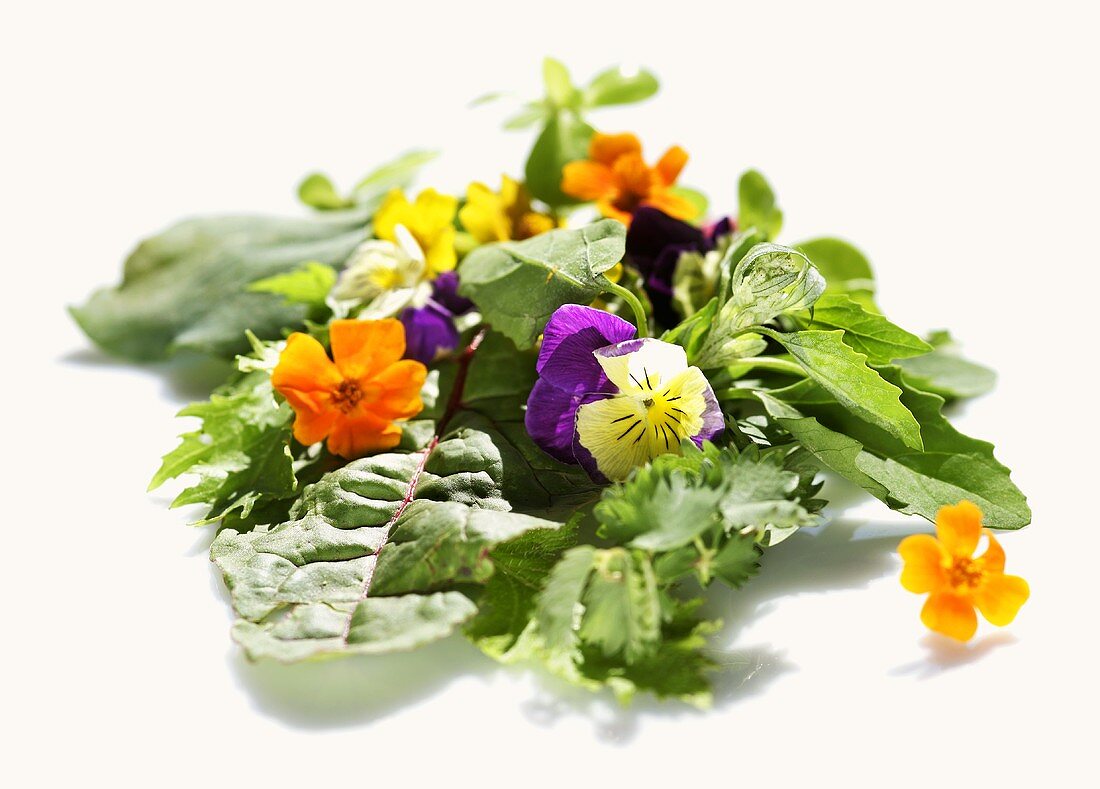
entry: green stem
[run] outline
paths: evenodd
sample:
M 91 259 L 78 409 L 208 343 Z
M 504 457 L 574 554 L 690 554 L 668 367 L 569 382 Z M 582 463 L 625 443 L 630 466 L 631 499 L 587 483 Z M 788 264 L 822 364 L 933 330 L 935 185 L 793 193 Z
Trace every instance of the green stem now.
M 644 338 L 649 336 L 648 323 L 644 309 L 640 301 L 630 290 L 611 281 L 603 276 L 605 292 L 610 292 L 622 298 L 631 308 L 634 314 L 636 325 L 638 329 L 638 338 Z
M 773 357 L 747 357 L 736 361 L 736 364 L 747 364 L 756 368 L 760 368 L 793 375 L 805 378 L 807 374 L 802 366 L 795 362 L 785 359 Z

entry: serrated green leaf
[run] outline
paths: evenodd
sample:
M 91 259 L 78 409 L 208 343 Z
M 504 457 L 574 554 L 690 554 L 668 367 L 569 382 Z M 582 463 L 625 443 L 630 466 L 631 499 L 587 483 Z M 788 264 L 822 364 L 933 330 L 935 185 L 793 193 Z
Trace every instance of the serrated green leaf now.
M 739 588 L 758 572 L 761 548 L 749 537 L 739 537 L 727 541 L 710 562 L 709 569 L 712 574 L 733 589 Z
M 866 311 L 846 294 L 826 293 L 814 304 L 810 329 L 843 330 L 843 342 L 867 357 L 871 364 L 888 364 L 896 360 L 919 356 L 932 352 L 932 346 L 916 336 L 895 325 L 879 314 Z
M 908 447 L 919 450 L 923 446 L 920 426 L 913 414 L 901 403 L 901 389 L 884 380 L 878 372 L 867 366 L 867 357 L 855 351 L 844 343 L 842 331 L 807 331 L 783 333 L 761 328 L 760 333 L 776 340 L 788 351 L 816 383 L 831 393 L 839 403 L 863 420 L 882 429 L 899 439 Z
M 482 246 L 467 256 L 460 266 L 460 293 L 474 301 L 484 318 L 493 328 L 507 336 L 522 350 L 532 347 L 552 313 L 564 303 L 590 303 L 604 288 L 602 274 L 622 259 L 625 247 L 625 228 L 614 220 L 602 220 L 582 228 L 554 230 L 524 241 L 499 243 Z
M 782 228 L 783 214 L 777 205 L 775 196 L 770 186 L 762 174 L 754 170 L 748 170 L 741 176 L 738 189 L 739 199 L 738 223 L 741 228 L 755 228 L 764 234 L 767 239 L 774 239 Z
M 642 555 L 622 549 L 597 550 L 594 559 L 594 568 L 582 598 L 584 612 L 578 632 L 582 643 L 598 650 L 606 657 L 620 656 L 629 665 L 655 652 L 660 642 L 661 608 L 655 576 L 650 561 Z

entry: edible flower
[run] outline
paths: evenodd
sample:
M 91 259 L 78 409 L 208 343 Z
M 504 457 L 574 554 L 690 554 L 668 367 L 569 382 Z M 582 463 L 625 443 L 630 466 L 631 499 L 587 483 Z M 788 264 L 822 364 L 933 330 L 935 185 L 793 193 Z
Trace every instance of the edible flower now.
M 673 306 L 674 285 L 673 280 L 678 262 L 684 253 L 698 253 L 704 255 L 715 252 L 735 230 L 732 220 L 725 218 L 703 229 L 675 218 L 655 207 L 643 206 L 636 211 L 626 236 L 626 252 L 629 260 L 642 275 L 645 288 L 653 306 L 656 319 L 663 326 L 672 328 L 684 317 L 677 314 Z
M 635 327 L 617 316 L 589 307 L 567 304 L 556 310 L 547 324 L 536 366 L 539 377 L 528 398 L 525 420 L 526 429 L 538 446 L 561 462 L 580 464 L 595 481 L 624 480 L 632 469 L 666 453 L 680 454 L 683 438 L 701 444 L 722 434 L 726 424 L 709 382 L 697 367 L 688 367 L 684 348 L 654 339 L 635 339 Z
M 502 178 L 500 193 L 496 193 L 482 183 L 471 183 L 467 189 L 466 202 L 459 212 L 459 219 L 465 229 L 480 243 L 527 239 L 557 227 L 558 223 L 551 215 L 533 210 L 531 196 L 524 185 L 505 175 Z
M 991 624 L 1002 627 L 1010 623 L 1029 596 L 1029 587 L 1024 578 L 1004 574 L 1005 553 L 991 531 L 982 527 L 982 511 L 970 501 L 961 501 L 957 505 L 941 507 L 936 516 L 936 536 L 923 534 L 907 537 L 900 543 L 899 552 L 904 562 L 901 585 L 910 592 L 929 595 L 921 613 L 922 622 L 930 629 L 960 641 L 968 641 L 977 629 L 976 607 Z M 989 542 L 981 557 L 973 557 L 983 533 Z
M 272 387 L 288 401 L 295 413 L 293 435 L 301 444 L 310 445 L 326 439 L 329 452 L 352 460 L 373 451 L 389 449 L 398 444 L 402 431 L 398 423 L 414 416 L 424 409 L 420 394 L 427 370 L 421 362 L 402 358 L 405 352 L 405 328 L 397 319 L 378 320 L 335 320 L 330 327 L 331 360 L 320 342 L 308 334 L 298 332 L 291 334 L 272 374 Z
M 405 327 L 407 348 L 406 355 L 428 365 L 442 354 L 454 350 L 459 345 L 459 333 L 454 319 L 474 308 L 472 302 L 458 295 L 458 276 L 454 271 L 440 273 L 432 283 L 431 295 L 424 304 L 405 308 L 400 315 L 400 320 Z
M 563 169 L 562 192 L 583 201 L 595 201 L 603 216 L 615 219 L 629 225 L 636 210 L 642 206 L 652 206 L 678 219 L 692 219 L 696 214 L 696 208 L 691 202 L 673 192 L 672 188 L 688 158 L 687 153 L 677 145 L 669 148 L 654 167 L 648 166 L 643 159 L 641 143 L 633 133 L 605 134 L 596 132 L 590 140 L 588 159 L 567 163 Z
M 454 223 L 457 207 L 457 199 L 431 189 L 423 190 L 411 204 L 401 189 L 394 189 L 389 193 L 376 213 L 373 222 L 375 235 L 381 239 L 397 243 L 397 226 L 404 226 L 423 251 L 428 278 L 434 278 L 438 273 L 454 269 L 457 261 Z

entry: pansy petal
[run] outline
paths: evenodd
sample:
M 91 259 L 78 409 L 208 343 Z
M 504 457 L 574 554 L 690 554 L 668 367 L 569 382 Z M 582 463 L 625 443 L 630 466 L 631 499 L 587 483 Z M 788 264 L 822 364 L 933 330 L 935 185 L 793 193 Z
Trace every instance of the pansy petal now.
M 337 418 L 327 443 L 329 451 L 336 455 L 349 459 L 361 457 L 372 452 L 394 448 L 399 442 L 403 431 L 400 427 L 387 420 L 368 412 L 361 412 L 352 417 Z
M 976 505 L 964 499 L 957 504 L 941 507 L 936 516 L 936 530 L 938 538 L 948 552 L 955 556 L 971 557 L 977 547 L 982 530 L 982 512 Z
M 392 318 L 378 320 L 361 320 L 345 319 L 333 321 L 330 327 L 330 342 L 335 363 L 344 378 L 353 380 L 372 376 L 399 360 L 405 354 L 405 330 L 401 322 Z
M 453 270 L 457 262 L 457 254 L 455 248 L 456 232 L 454 226 L 449 226 L 436 232 L 433 237 L 425 252 L 426 267 L 430 277 L 440 273 Z
M 525 427 L 534 442 L 545 452 L 559 461 L 572 464 L 577 462 L 573 452 L 576 410 L 581 401 L 581 395 L 555 386 L 544 378 L 539 378 L 528 396 L 525 418 Z
M 922 609 L 921 616 L 922 621 L 929 629 L 960 641 L 968 641 L 977 630 L 977 617 L 972 604 L 967 598 L 945 592 L 931 594 Z
M 606 134 L 597 132 L 592 137 L 589 144 L 589 159 L 607 165 L 613 164 L 616 160 L 625 155 L 636 155 L 640 157 L 642 153 L 642 145 L 637 136 L 631 133 Z
M 296 332 L 291 334 L 272 374 L 272 384 L 275 389 L 285 395 L 285 390 L 292 389 L 302 392 L 329 391 L 339 385 L 342 378 L 336 366 L 329 358 L 320 342 L 311 336 L 303 333 Z
M 688 153 L 681 146 L 671 146 L 664 154 L 658 162 L 655 169 L 666 185 L 671 185 L 676 181 L 688 160 Z
M 452 227 L 458 202 L 454 196 L 441 194 L 437 190 L 428 188 L 419 193 L 415 202 L 415 207 L 420 227 L 424 229 L 438 230 L 443 228 Z
M 609 194 L 613 194 L 616 190 L 614 174 L 610 167 L 598 163 L 585 160 L 581 160 L 567 163 L 563 168 L 562 175 L 561 190 L 566 194 L 584 201 L 596 200 Z
M 974 598 L 975 603 L 982 614 L 989 622 L 997 626 L 1005 626 L 1012 622 L 1022 605 L 1028 600 L 1030 592 L 1028 582 L 1021 577 L 994 573 L 986 576 L 976 592 Z
M 624 319 L 603 311 L 580 305 L 563 305 L 554 312 L 544 329 L 543 339 L 535 369 L 542 378 L 567 391 L 578 393 L 607 391 L 608 381 L 593 353 L 598 349 L 633 337 L 637 329 Z
M 450 312 L 441 306 L 430 303 L 422 307 L 411 307 L 401 311 L 400 320 L 405 327 L 406 347 L 406 356 L 424 364 L 431 364 L 438 355 L 455 349 L 459 342 L 459 333 Z
M 899 545 L 898 551 L 904 563 L 900 581 L 902 586 L 910 592 L 922 594 L 936 591 L 946 586 L 945 563 L 946 555 L 940 544 L 931 534 L 917 534 L 905 538 Z
M 704 251 L 705 239 L 701 230 L 687 223 L 677 219 L 652 206 L 641 206 L 637 210 L 626 237 L 626 251 L 632 262 L 644 273 L 648 273 L 657 257 L 668 247 L 673 246 Z
M 453 271 L 446 271 L 440 273 L 432 282 L 432 299 L 455 315 L 461 315 L 473 309 L 473 302 L 458 294 L 459 280 L 458 274 Z
M 596 350 L 594 355 L 610 381 L 622 391 L 654 391 L 688 369 L 686 353 L 682 346 L 648 338 L 623 342 Z
M 698 368 L 689 368 L 688 372 L 695 371 L 702 377 L 705 385 L 702 395 L 704 402 L 704 409 L 701 415 L 701 427 L 697 433 L 691 437 L 698 447 L 705 441 L 714 441 L 725 432 L 726 426 L 724 415 L 711 386 Z
M 611 481 L 620 481 L 626 478 L 632 470 L 651 459 L 651 445 L 648 439 L 647 424 L 644 411 L 635 397 L 610 397 L 593 402 L 585 402 L 577 409 L 576 428 L 576 443 L 586 450 L 599 473 Z M 588 468 L 586 459 L 575 452 L 584 467 Z
M 371 411 L 382 417 L 394 420 L 411 418 L 423 410 L 423 404 L 420 393 L 427 376 L 427 369 L 421 362 L 411 359 L 403 359 L 391 365 L 370 381 L 372 385 L 380 387 L 381 392 L 377 399 L 368 407 Z

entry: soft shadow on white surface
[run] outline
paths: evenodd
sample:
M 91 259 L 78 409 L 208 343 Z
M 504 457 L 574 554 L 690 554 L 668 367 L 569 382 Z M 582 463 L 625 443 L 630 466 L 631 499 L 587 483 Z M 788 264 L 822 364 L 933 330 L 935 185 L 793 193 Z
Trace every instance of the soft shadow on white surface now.
M 893 676 L 913 676 L 920 680 L 931 679 L 953 669 L 973 664 L 997 649 L 1018 643 L 1018 638 L 1010 632 L 999 631 L 986 634 L 970 642 L 962 643 L 935 633 L 930 633 L 922 639 L 921 643 L 928 651 L 924 658 L 898 667 L 889 673 Z
M 114 358 L 95 348 L 89 347 L 67 353 L 58 359 L 61 364 L 69 366 L 115 370 L 121 373 L 147 373 L 157 376 L 163 381 L 165 394 L 173 400 L 183 403 L 207 398 L 213 389 L 225 382 L 234 367 L 232 362 L 201 355 L 179 354 L 168 361 L 139 364 Z

